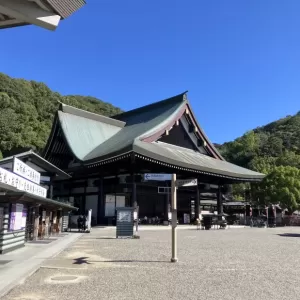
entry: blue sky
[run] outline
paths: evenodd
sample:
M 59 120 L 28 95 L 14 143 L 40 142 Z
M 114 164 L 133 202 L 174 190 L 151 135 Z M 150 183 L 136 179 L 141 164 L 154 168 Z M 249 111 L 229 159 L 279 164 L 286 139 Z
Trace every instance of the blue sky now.
M 87 6 L 62 23 L 55 33 L 32 26 L 1 30 L 0 71 L 12 76 L 45 82 L 50 88 L 63 94 L 91 95 L 127 110 L 169 97 L 188 90 L 188 96 L 199 122 L 212 141 L 220 143 L 234 139 L 249 130 L 300 110 L 300 20 L 299 16 L 300 0 L 253 0 L 249 1 L 233 0 L 155 0 L 148 1 L 133 0 L 87 0 Z

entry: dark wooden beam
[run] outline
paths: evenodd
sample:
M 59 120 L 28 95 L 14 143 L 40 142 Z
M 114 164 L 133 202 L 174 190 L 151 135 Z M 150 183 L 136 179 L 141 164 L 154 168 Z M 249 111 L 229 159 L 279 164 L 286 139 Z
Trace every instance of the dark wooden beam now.
M 195 130 L 195 128 L 193 124 L 189 124 L 189 133 L 193 133 Z

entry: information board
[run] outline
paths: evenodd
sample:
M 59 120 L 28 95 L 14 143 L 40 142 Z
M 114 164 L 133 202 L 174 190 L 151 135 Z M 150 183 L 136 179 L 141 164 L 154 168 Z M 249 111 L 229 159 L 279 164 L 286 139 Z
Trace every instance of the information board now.
M 122 208 L 116 208 L 117 212 L 116 232 L 116 237 L 132 237 L 133 235 L 133 231 L 134 219 L 133 215 L 134 211 L 134 208 L 130 207 L 124 207 Z
M 131 217 L 132 213 L 131 211 L 120 211 L 118 214 L 118 222 L 131 222 L 132 216 Z
M 12 204 L 11 207 L 10 216 L 9 229 L 10 231 L 14 231 L 21 230 L 25 228 L 26 220 L 26 211 L 24 211 L 24 205 L 22 204 L 16 203 L 18 204 Z M 25 218 L 25 223 L 24 221 Z
M 46 198 L 47 194 L 47 189 L 44 188 L 20 176 L 0 167 L 0 183 L 3 183 L 14 187 L 18 189 L 34 195 Z
M 24 178 L 29 180 L 37 184 L 40 184 L 40 173 L 35 170 L 29 166 L 19 159 L 15 157 L 14 156 L 13 165 L 13 173 L 17 174 L 23 177 Z

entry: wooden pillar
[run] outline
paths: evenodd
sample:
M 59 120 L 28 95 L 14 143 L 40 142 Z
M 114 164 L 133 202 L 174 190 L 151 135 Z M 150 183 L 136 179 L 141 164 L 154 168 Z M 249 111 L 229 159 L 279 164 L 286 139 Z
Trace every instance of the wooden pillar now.
M 39 227 L 40 223 L 39 225 L 40 215 L 40 211 L 39 207 L 35 207 L 33 210 L 34 216 L 33 215 L 34 221 L 34 227 L 33 240 L 37 240 L 38 238 Z
M 217 193 L 217 209 L 218 215 L 224 214 L 223 213 L 223 207 L 222 192 L 222 187 L 219 183 Z
M 200 194 L 199 185 L 197 184 L 196 188 L 195 209 L 195 217 L 196 219 L 199 218 L 200 210 Z
M 57 220 L 57 210 L 56 210 L 52 212 L 52 219 L 53 229 L 52 229 L 55 234 L 57 234 L 57 225 L 58 227 Z
M 131 202 L 131 207 L 135 207 L 139 204 L 137 204 L 136 190 L 135 173 L 135 158 L 134 154 L 132 154 L 131 159 L 131 171 L 132 185 Z
M 60 210 L 58 212 L 58 226 L 59 232 L 57 233 L 61 233 L 63 230 L 63 212 L 64 211 Z
M 104 224 L 104 215 L 105 211 L 104 202 L 103 183 L 103 179 L 101 176 L 99 180 L 98 195 L 98 204 L 97 208 L 98 212 L 97 213 L 97 224 Z
M 53 178 L 55 178 L 51 176 L 50 178 L 49 191 L 48 197 L 51 199 L 53 199 Z
M 133 177 L 132 181 L 133 179 L 132 186 L 132 192 L 131 203 L 131 207 L 137 207 L 137 203 L 136 190 L 135 176 L 133 173 L 132 179 Z
M 50 222 L 50 211 L 48 207 L 46 210 L 46 216 L 45 220 L 46 228 L 47 229 L 49 230 Z

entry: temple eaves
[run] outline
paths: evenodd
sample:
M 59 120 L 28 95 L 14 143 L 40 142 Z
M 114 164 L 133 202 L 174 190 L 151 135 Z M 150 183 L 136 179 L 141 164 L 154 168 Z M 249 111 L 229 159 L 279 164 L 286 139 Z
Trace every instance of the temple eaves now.
M 0 29 L 33 24 L 34 25 L 50 30 L 54 30 L 58 27 L 60 20 L 68 17 L 78 10 L 86 4 L 85 0 L 0 0 Z

